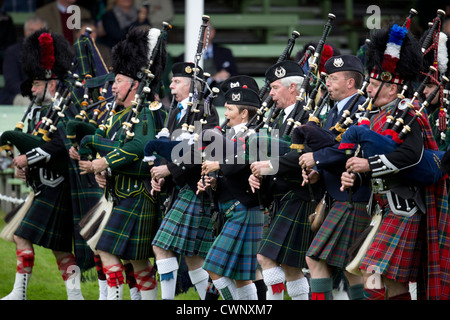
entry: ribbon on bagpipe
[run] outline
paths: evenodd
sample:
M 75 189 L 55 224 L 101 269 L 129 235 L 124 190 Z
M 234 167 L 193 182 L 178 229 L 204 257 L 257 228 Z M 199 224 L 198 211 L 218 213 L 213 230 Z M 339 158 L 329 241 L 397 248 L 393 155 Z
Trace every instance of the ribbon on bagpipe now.
M 370 129 L 370 122 L 365 119 L 357 126 L 352 126 L 342 135 L 342 139 L 339 148 L 346 150 L 354 149 L 356 145 L 360 145 L 364 155 L 367 158 L 379 154 L 386 154 L 392 152 L 401 145 L 409 132 L 413 123 L 418 120 L 425 123 L 423 111 L 430 103 L 437 94 L 439 87 L 436 88 L 420 106 L 415 100 L 419 96 L 422 89 L 420 88 L 416 91 L 412 100 L 403 102 L 408 105 L 398 119 L 406 119 L 405 113 L 413 115 L 409 122 L 402 126 L 402 130 L 398 132 L 401 126 L 399 121 L 396 122 L 397 126 L 395 126 L 391 129 L 386 129 L 379 133 Z M 420 185 L 430 185 L 435 183 L 441 179 L 445 174 L 441 169 L 441 161 L 444 155 L 444 151 L 433 150 L 425 148 L 423 155 L 419 163 L 409 168 L 399 171 L 400 176 Z M 441 83 L 443 85 L 448 82 L 448 78 L 443 76 Z

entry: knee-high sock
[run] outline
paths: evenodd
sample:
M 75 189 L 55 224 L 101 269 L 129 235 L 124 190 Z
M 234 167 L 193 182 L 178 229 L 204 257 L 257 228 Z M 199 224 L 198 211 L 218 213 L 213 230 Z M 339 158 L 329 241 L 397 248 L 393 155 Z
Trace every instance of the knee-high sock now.
M 108 266 L 104 266 L 104 272 L 106 276 L 107 280 L 108 288 L 108 295 L 107 300 L 122 300 L 124 282 L 123 267 L 122 263 L 112 265 Z
M 1 299 L 3 300 L 27 300 L 27 288 L 28 282 L 30 278 L 34 264 L 34 257 L 35 257 L 33 248 L 29 248 L 31 249 L 16 250 L 17 261 L 17 265 L 14 284 L 13 289 L 10 294 Z
M 221 295 L 224 300 L 236 300 L 238 299 L 236 291 L 236 286 L 234 281 L 226 277 L 222 277 L 216 280 L 213 280 L 214 285 L 219 291 Z
M 173 300 L 175 296 L 176 284 L 177 280 L 178 262 L 176 257 L 171 257 L 171 258 L 156 260 L 156 264 L 158 271 L 160 275 L 161 293 L 161 299 L 166 300 Z
M 285 279 L 285 273 L 281 267 L 276 267 L 268 269 L 262 271 L 263 278 L 265 283 L 267 287 L 267 300 L 283 300 L 283 291 L 286 290 L 284 285 Z
M 306 277 L 301 278 L 294 281 L 287 281 L 286 284 L 287 292 L 289 296 L 290 296 L 292 300 L 309 300 L 309 295 L 310 287 L 308 281 Z
M 253 283 L 252 283 L 236 289 L 238 300 L 258 300 L 257 290 L 256 289 L 256 285 Z
M 205 300 L 206 292 L 208 285 L 208 281 L 209 275 L 207 271 L 202 268 L 198 268 L 198 269 L 191 271 L 188 272 L 190 279 L 192 283 L 195 287 L 201 299 L 201 300 Z
M 142 270 L 134 272 L 137 286 L 138 290 L 140 291 L 142 300 L 157 300 L 157 296 L 158 292 L 156 277 L 155 278 L 156 271 L 152 265 L 149 265 L 148 267 Z
M 65 284 L 67 293 L 68 300 L 84 300 L 81 291 L 81 276 L 79 272 L 75 272 L 76 260 L 73 254 L 70 253 L 65 256 L 57 260 L 57 265 Z
M 311 292 L 311 300 L 330 300 L 331 298 L 331 294 L 333 287 L 333 282 L 331 278 L 311 278 L 310 280 Z

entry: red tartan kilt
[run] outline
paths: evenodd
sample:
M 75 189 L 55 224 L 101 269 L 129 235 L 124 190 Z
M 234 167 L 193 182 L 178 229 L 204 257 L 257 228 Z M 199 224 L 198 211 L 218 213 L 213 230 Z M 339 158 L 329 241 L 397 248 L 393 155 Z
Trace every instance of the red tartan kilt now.
M 378 200 L 379 206 L 386 205 L 386 209 L 381 223 L 380 228 L 364 258 L 360 268 L 370 273 L 374 272 L 385 276 L 390 279 L 405 283 L 412 281 L 416 281 L 420 260 L 420 250 L 422 243 L 419 236 L 419 232 L 422 214 L 418 212 L 411 217 L 406 217 L 394 214 L 390 209 L 385 195 L 374 195 Z

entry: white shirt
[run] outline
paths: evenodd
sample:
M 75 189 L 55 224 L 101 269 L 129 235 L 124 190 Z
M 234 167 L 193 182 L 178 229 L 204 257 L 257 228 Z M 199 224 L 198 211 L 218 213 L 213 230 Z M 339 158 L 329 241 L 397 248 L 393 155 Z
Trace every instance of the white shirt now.
M 356 93 L 352 95 L 343 99 L 337 103 L 337 106 L 338 114 L 340 114 L 344 107 L 351 98 L 352 100 L 352 98 Z
M 295 103 L 285 108 L 284 111 L 285 114 L 284 115 L 283 124 L 293 110 L 295 106 Z

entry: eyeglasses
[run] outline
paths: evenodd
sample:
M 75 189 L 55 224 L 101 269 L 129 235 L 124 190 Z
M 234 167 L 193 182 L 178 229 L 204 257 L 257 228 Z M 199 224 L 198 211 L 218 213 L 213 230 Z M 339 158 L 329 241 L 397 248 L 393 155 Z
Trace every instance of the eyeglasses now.
M 122 83 L 132 83 L 132 81 L 130 80 L 119 79 L 115 79 L 114 84 L 119 85 Z
M 332 76 L 328 76 L 327 79 L 328 81 L 332 82 L 336 82 L 340 80 L 344 80 L 345 81 L 349 79 L 347 78 L 341 78 Z

